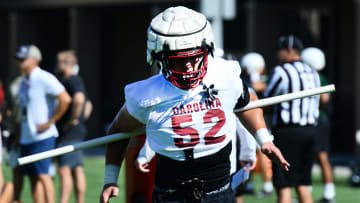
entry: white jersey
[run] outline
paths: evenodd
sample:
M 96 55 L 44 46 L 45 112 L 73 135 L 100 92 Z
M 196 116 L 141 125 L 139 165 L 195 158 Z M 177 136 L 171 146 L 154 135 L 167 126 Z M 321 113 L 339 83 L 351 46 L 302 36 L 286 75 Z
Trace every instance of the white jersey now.
M 209 57 L 207 73 L 202 82 L 208 87 L 213 84 L 214 86 L 213 90 L 218 93 L 213 95 L 217 98 L 212 102 L 207 98 L 202 85 L 190 90 L 183 90 L 178 88 L 168 81 L 160 74 L 141 81 L 130 84 L 125 87 L 126 106 L 129 113 L 140 122 L 146 125 L 146 134 L 150 147 L 157 153 L 175 160 L 183 161 L 185 158 L 184 149 L 193 148 L 194 159 L 215 153 L 227 145 L 235 136 L 236 125 L 233 110 L 240 97 L 243 93 L 243 85 L 239 76 L 241 71 L 239 66 L 235 66 L 231 63 L 224 60 L 220 60 Z
M 243 161 L 247 161 L 256 162 L 256 152 L 257 144 L 255 139 L 248 131 L 243 125 L 237 117 L 236 120 L 236 135 L 239 140 L 239 146 L 233 145 L 233 149 L 237 147 L 239 147 L 240 152 L 238 157 L 234 160 L 231 159 L 231 168 L 235 170 L 236 170 L 237 159 L 238 160 Z M 144 164 L 149 163 L 155 156 L 155 152 L 150 148 L 147 138 L 144 144 L 139 152 L 137 159 L 138 163 Z M 233 141 L 234 145 L 237 142 Z M 232 152 L 235 152 L 235 150 L 232 150 Z

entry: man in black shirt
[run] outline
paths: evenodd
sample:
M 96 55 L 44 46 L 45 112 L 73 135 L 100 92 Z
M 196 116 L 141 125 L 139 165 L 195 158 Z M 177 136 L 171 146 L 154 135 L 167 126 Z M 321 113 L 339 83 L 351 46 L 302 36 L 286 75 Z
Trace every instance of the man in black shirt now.
M 77 75 L 78 68 L 77 63 L 77 58 L 75 52 L 71 50 L 58 52 L 57 59 L 57 71 L 58 75 L 66 89 L 72 97 L 72 102 L 71 106 L 59 122 L 57 123 L 60 135 L 57 141 L 57 147 L 61 147 L 66 145 L 73 144 L 80 142 L 83 140 L 86 134 L 86 129 L 84 123 L 84 112 L 86 101 L 86 91 L 85 86 L 81 77 Z M 76 195 L 77 203 L 81 203 L 85 202 L 86 180 L 83 169 L 82 155 L 82 151 L 78 151 L 58 157 L 59 171 L 61 179 L 61 190 L 60 203 L 67 203 L 69 201 L 74 181 L 75 183 Z

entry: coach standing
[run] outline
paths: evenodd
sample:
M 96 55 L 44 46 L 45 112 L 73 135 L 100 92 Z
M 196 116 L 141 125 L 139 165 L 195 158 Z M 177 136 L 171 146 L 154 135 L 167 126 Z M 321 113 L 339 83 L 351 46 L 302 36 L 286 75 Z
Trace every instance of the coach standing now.
M 274 107 L 273 124 L 274 144 L 278 146 L 292 165 L 291 171 L 286 172 L 281 169 L 275 164 L 273 164 L 273 181 L 277 190 L 278 202 L 285 203 L 292 202 L 291 195 L 291 187 L 295 187 L 300 202 L 313 202 L 312 196 L 308 186 L 311 185 L 311 170 L 313 162 L 314 152 L 314 140 L 319 112 L 319 95 L 295 100 L 288 102 L 284 102 Z M 279 38 L 277 56 L 280 63 L 274 69 L 264 96 L 268 97 L 315 88 L 320 86 L 320 81 L 318 73 L 300 60 L 300 53 L 303 47 L 302 43 L 296 36 L 290 35 Z
M 71 99 L 61 83 L 50 73 L 40 68 L 39 63 L 42 58 L 40 50 L 34 45 L 21 45 L 15 55 L 18 60 L 20 69 L 24 72 L 25 76 L 20 85 L 19 93 L 21 117 L 21 131 L 20 146 L 21 156 L 25 156 L 53 149 L 55 145 L 55 138 L 58 134 L 55 124 L 67 110 Z M 40 202 L 55 203 L 55 191 L 53 182 L 49 173 L 50 159 L 46 159 L 28 165 L 22 166 L 21 170 L 24 175 L 28 175 L 30 178 L 32 194 L 34 202 Z
M 57 147 L 61 147 L 82 142 L 86 135 L 85 117 L 84 112 L 87 99 L 87 95 L 84 82 L 80 76 L 76 74 L 76 67 L 78 67 L 78 60 L 75 51 L 71 50 L 66 50 L 58 53 L 57 56 L 57 73 L 65 88 L 72 98 L 71 106 L 57 124 L 60 132 L 60 136 L 57 140 Z M 59 171 L 61 186 L 60 203 L 68 203 L 71 196 L 73 185 L 75 185 L 76 197 L 76 203 L 85 203 L 86 180 L 83 168 L 82 151 L 77 151 L 67 154 L 58 157 Z

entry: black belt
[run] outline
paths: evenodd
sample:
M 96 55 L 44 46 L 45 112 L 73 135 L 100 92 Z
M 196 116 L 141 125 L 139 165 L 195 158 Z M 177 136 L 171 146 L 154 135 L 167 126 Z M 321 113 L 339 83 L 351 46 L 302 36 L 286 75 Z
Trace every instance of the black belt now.
M 228 183 L 216 189 L 207 192 L 203 190 L 203 181 L 196 178 L 194 178 L 194 179 L 186 181 L 180 184 L 180 185 L 177 189 L 171 188 L 163 188 L 156 185 L 154 186 L 154 190 L 155 194 L 158 193 L 162 196 L 166 198 L 168 200 L 182 200 L 186 202 L 190 202 L 194 203 L 201 202 L 201 200 L 205 197 L 215 195 L 219 193 L 223 192 L 229 189 L 230 187 L 230 183 Z

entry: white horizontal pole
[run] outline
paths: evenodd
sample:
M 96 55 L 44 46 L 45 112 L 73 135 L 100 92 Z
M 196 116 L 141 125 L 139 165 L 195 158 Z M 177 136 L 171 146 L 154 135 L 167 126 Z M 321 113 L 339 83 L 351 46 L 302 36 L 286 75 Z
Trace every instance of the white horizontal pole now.
M 247 105 L 244 107 L 239 109 L 235 109 L 234 112 L 246 111 L 247 110 L 262 107 L 264 107 L 276 104 L 293 100 L 312 96 L 326 93 L 333 92 L 335 91 L 335 87 L 332 83 L 332 85 L 329 85 L 317 88 L 301 91 L 282 95 L 258 100 L 256 101 L 251 102 Z
M 57 148 L 43 152 L 23 157 L 22 157 L 18 159 L 18 163 L 19 165 L 23 165 L 35 162 L 41 160 L 53 157 L 59 156 L 64 154 L 97 146 L 113 142 L 120 140 L 125 139 L 145 133 L 145 128 L 141 128 L 131 132 L 121 133 L 117 133 L 93 139 L 76 144 L 64 146 L 64 147 Z
M 19 165 L 23 165 L 35 162 L 41 160 L 58 156 L 68 153 L 93 147 L 113 142 L 120 140 L 129 138 L 145 133 L 145 129 L 144 127 L 131 132 L 121 133 L 117 133 L 94 139 L 86 141 L 73 145 L 69 145 L 51 150 L 27 156 L 19 158 L 18 161 Z M 246 106 L 242 108 L 233 110 L 236 112 L 245 111 L 250 109 L 263 107 L 300 98 L 312 96 L 320 94 L 327 93 L 335 91 L 335 85 L 328 85 L 322 87 L 283 95 L 264 99 L 259 100 L 251 102 Z

